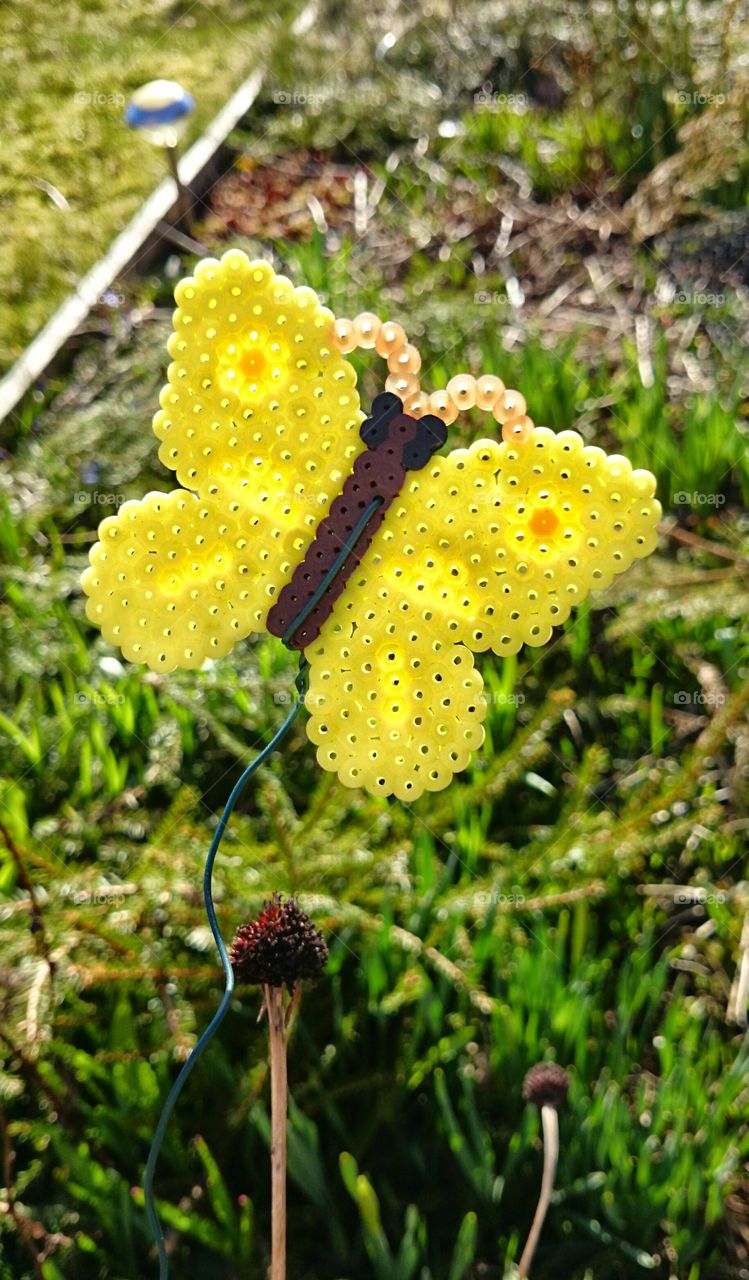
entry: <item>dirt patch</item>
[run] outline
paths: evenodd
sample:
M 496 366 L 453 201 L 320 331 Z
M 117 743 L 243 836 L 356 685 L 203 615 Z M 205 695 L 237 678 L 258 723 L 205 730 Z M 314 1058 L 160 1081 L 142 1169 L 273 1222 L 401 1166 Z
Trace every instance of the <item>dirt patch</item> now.
M 210 212 L 204 220 L 204 233 L 215 238 L 240 235 L 250 238 L 300 240 L 309 239 L 316 229 L 345 231 L 354 229 L 355 167 L 336 163 L 323 154 L 308 150 L 295 150 L 261 163 L 246 155 L 239 158 L 231 172 L 215 187 L 210 198 Z

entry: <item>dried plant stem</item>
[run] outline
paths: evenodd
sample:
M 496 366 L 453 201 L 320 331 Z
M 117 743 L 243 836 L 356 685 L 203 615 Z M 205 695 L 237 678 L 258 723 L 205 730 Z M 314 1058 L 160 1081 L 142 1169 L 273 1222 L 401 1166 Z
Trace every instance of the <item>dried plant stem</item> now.
M 271 1121 L 272 1129 L 271 1152 L 272 1182 L 272 1243 L 270 1280 L 286 1280 L 286 1146 L 288 1098 L 286 1018 L 284 987 L 264 986 L 265 1005 L 268 1019 L 270 1046 L 271 1082 Z
M 524 1251 L 519 1264 L 517 1275 L 518 1280 L 526 1280 L 536 1249 L 551 1197 L 558 1158 L 559 1144 L 558 1116 L 556 1107 L 546 1102 L 541 1109 L 541 1113 L 544 1143 L 544 1161 L 541 1190 L 536 1211 Z
M 0 1132 L 2 1136 L 2 1172 L 5 1184 L 6 1207 L 8 1215 L 13 1223 L 23 1246 L 31 1260 L 35 1275 L 42 1280 L 44 1275 L 40 1258 L 33 1241 L 31 1228 L 25 1217 L 18 1209 L 15 1198 L 13 1179 L 13 1168 L 14 1156 L 5 1111 L 0 1106 Z
M 183 228 L 188 235 L 192 236 L 192 222 L 190 200 L 190 196 L 182 181 L 179 171 L 178 162 L 178 152 L 175 146 L 166 147 L 170 172 L 176 185 L 177 193 L 178 216 Z
M 15 865 L 18 881 L 29 896 L 31 915 L 31 932 L 38 940 L 37 945 L 45 960 L 49 970 L 50 978 L 54 980 L 56 972 L 56 964 L 52 957 L 45 927 L 45 923 L 35 885 L 29 873 L 19 846 L 4 823 L 0 822 L 0 836 L 7 848 Z

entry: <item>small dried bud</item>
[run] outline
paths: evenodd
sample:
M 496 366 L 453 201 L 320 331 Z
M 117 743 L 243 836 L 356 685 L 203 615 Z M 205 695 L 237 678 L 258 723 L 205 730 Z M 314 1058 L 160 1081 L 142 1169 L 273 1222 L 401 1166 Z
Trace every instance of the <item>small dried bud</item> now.
M 278 892 L 271 900 L 266 901 L 257 920 L 240 926 L 230 947 L 230 958 L 237 982 L 293 988 L 301 979 L 317 978 L 327 964 L 328 948 L 323 936 L 293 898 L 285 900 Z
M 565 1102 L 569 1087 L 569 1078 L 565 1070 L 554 1062 L 542 1062 L 531 1068 L 525 1076 L 522 1093 L 524 1100 L 536 1104 L 539 1108 L 547 1104 L 558 1108 Z

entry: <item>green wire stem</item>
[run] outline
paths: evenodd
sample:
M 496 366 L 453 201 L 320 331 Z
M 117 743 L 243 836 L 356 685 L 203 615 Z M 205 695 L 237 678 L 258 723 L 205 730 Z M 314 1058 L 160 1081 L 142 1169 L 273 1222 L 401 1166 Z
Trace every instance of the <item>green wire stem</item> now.
M 229 1009 L 234 988 L 234 975 L 227 949 L 218 924 L 212 892 L 212 876 L 215 859 L 230 816 L 247 782 L 287 734 L 303 704 L 303 691 L 299 694 L 285 719 L 270 741 L 242 774 L 231 792 L 215 831 L 206 861 L 203 880 L 203 891 L 207 916 L 225 974 L 225 988 L 219 1007 L 179 1072 L 166 1100 L 153 1138 L 144 1174 L 144 1189 L 145 1205 L 150 1227 L 158 1249 L 160 1280 L 168 1280 L 169 1266 L 164 1237 L 155 1204 L 153 1185 L 156 1167 L 167 1128 L 178 1099 L 194 1067 L 217 1031 Z
M 300 668 L 295 682 L 298 695 L 287 716 L 270 741 L 242 774 L 230 794 L 216 828 L 206 860 L 203 879 L 203 893 L 207 917 L 225 974 L 225 988 L 218 1008 L 182 1067 L 165 1101 L 153 1138 L 144 1173 L 144 1198 L 147 1217 L 157 1248 L 159 1263 L 159 1280 L 169 1280 L 169 1260 L 154 1197 L 154 1181 L 156 1168 L 168 1125 L 180 1095 L 191 1073 L 223 1021 L 229 1009 L 234 989 L 234 974 L 226 945 L 219 927 L 213 898 L 212 881 L 215 859 L 232 812 L 248 781 L 289 732 L 304 702 L 309 664 L 304 656 L 300 656 Z M 382 503 L 382 498 L 375 498 L 366 509 L 321 583 L 282 638 L 286 645 L 316 606 L 353 551 L 367 524 Z
M 376 496 L 363 513 L 329 570 L 310 599 L 297 616 L 282 638 L 284 644 L 288 645 L 294 634 L 314 609 L 353 551 L 367 524 L 376 511 L 382 504 L 382 498 Z

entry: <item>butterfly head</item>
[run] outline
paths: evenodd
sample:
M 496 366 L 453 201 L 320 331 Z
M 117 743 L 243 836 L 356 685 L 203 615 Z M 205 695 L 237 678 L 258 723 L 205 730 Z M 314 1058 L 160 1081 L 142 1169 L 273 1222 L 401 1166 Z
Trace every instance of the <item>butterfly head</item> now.
M 399 460 L 405 470 L 420 470 L 447 440 L 447 429 L 445 423 L 434 415 L 426 415 L 418 419 L 404 413 L 402 400 L 392 392 L 384 392 L 374 398 L 371 415 L 362 423 L 360 430 L 361 437 L 369 450 L 377 450 L 387 445 L 399 448 Z

